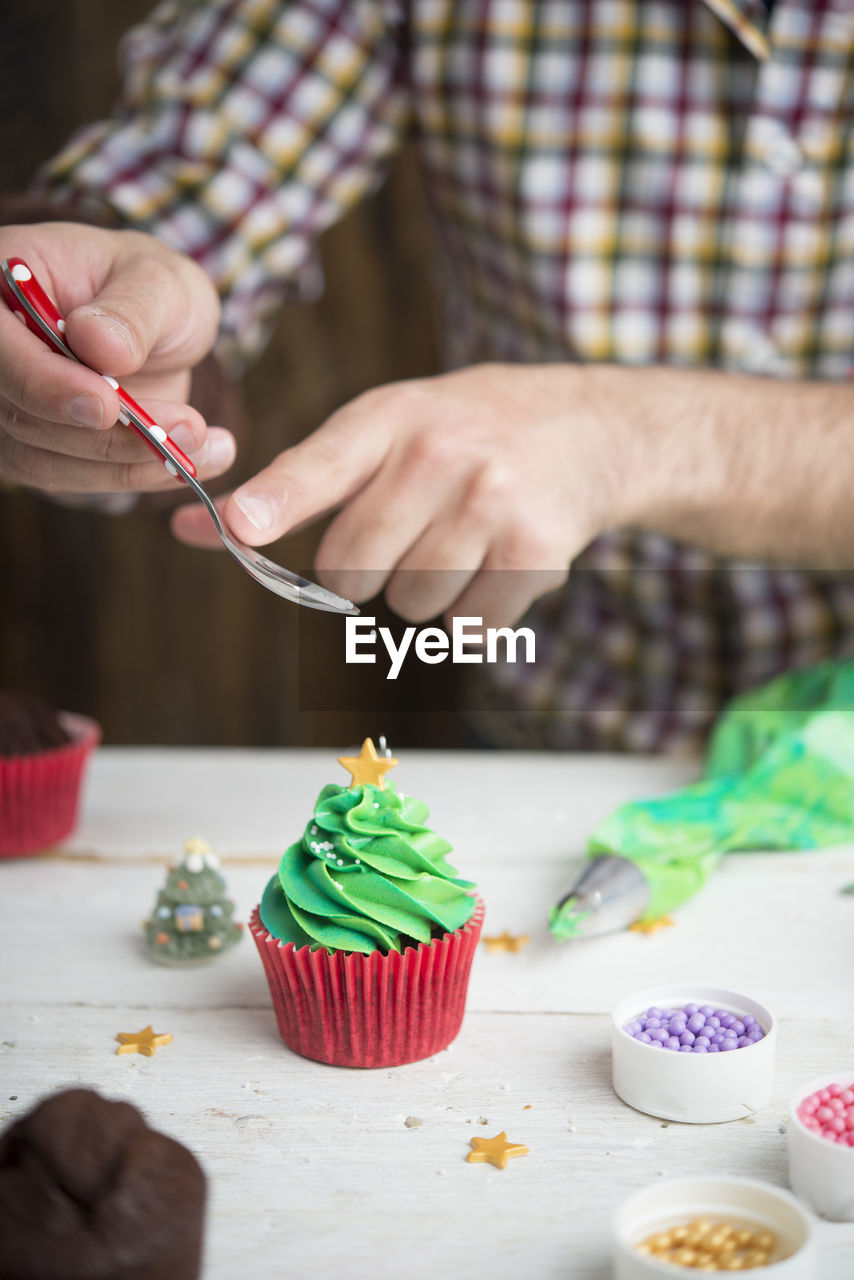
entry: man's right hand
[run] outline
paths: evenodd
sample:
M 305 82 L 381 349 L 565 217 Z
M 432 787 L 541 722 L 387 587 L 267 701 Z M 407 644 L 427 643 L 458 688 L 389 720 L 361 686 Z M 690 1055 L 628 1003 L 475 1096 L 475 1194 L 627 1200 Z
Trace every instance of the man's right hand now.
M 153 491 L 176 485 L 159 460 L 126 426 L 118 424 L 118 397 L 100 374 L 116 377 L 195 463 L 201 479 L 225 472 L 235 457 L 235 439 L 223 428 L 208 427 L 200 415 L 186 404 L 192 368 L 207 354 L 217 333 L 219 302 L 211 281 L 195 263 L 146 235 L 132 231 L 113 231 L 72 223 L 53 223 L 0 227 L 0 258 L 19 257 L 26 261 L 67 320 L 66 339 L 82 365 L 53 352 L 0 302 L 0 477 L 44 491 L 79 492 Z

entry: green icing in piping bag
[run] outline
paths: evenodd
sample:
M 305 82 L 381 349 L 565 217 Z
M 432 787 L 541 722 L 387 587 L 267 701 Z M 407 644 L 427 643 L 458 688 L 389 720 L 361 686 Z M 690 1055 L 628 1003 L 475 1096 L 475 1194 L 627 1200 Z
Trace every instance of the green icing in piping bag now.
M 854 661 L 829 661 L 808 669 L 788 672 L 760 688 L 741 695 L 728 704 L 712 734 L 704 779 L 669 796 L 625 803 L 595 829 L 588 842 L 587 859 L 611 858 L 595 868 L 597 884 L 590 893 L 590 863 L 577 882 L 551 911 L 550 929 L 558 938 L 587 937 L 625 927 L 636 919 L 651 920 L 673 911 L 703 886 L 722 856 L 729 851 L 769 851 L 817 848 L 854 839 Z M 622 873 L 621 860 L 629 861 L 643 880 Z

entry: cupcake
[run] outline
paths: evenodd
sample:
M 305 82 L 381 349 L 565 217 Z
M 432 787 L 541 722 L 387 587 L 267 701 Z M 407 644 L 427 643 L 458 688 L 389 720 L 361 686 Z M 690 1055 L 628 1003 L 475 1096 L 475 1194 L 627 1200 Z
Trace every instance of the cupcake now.
M 483 907 L 470 882 L 460 879 L 446 860 L 452 846 L 425 825 L 429 813 L 424 803 L 402 793 L 384 776 L 398 761 L 377 754 L 371 739 L 366 739 L 359 756 L 339 758 L 353 779 L 349 788 L 330 783 L 321 790 L 302 838 L 287 849 L 249 924 L 264 965 L 282 1038 L 291 1049 L 309 1058 L 339 1066 L 382 1067 L 417 1061 L 447 1047 L 460 1030 L 470 969 L 483 921 Z
M 184 1146 L 149 1127 L 138 1110 L 124 1101 L 110 1101 L 88 1089 L 72 1089 L 50 1096 L 0 1135 L 0 1275 L 6 1280 L 143 1280 L 195 1280 L 200 1274 L 206 1179 L 195 1157 Z
M 56 711 L 35 695 L 20 692 L 0 691 L 0 856 L 14 856 L 41 851 L 67 837 L 75 827 L 83 772 L 88 757 L 100 739 L 100 729 L 96 723 L 84 716 Z

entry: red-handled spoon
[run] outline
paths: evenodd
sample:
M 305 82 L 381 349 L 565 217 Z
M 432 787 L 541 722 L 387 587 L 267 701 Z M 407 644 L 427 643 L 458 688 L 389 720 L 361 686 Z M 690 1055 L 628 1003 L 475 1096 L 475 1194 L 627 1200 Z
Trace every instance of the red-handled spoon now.
M 205 507 L 223 544 L 236 561 L 259 583 L 280 596 L 315 609 L 352 615 L 359 614 L 358 608 L 342 597 L 270 561 L 255 549 L 241 542 L 225 529 L 217 508 L 197 479 L 195 465 L 169 438 L 167 434 L 133 399 L 112 376 L 101 374 L 117 394 L 120 404 L 119 421 L 135 432 L 163 461 L 170 474 L 190 487 Z M 9 308 L 30 330 L 55 352 L 82 364 L 65 340 L 65 322 L 52 300 L 22 258 L 11 257 L 0 262 L 0 292 Z

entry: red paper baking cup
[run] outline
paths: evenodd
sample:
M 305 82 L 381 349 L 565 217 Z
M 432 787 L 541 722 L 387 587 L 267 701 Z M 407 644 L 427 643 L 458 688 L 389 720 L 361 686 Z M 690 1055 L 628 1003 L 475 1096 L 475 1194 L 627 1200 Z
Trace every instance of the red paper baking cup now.
M 290 1048 L 305 1057 L 337 1066 L 372 1068 L 394 1066 L 427 1058 L 448 1046 L 457 1037 L 463 1018 L 469 975 L 484 916 L 484 906 L 479 898 L 472 918 L 457 931 L 400 952 L 346 953 L 283 945 L 265 929 L 256 906 L 249 923 L 265 969 L 281 1036 Z
M 24 756 L 0 757 L 0 857 L 9 857 L 40 852 L 69 836 L 76 825 L 81 784 L 86 761 L 101 737 L 100 725 L 87 717 L 62 711 L 57 718 L 73 740 L 66 745 Z

